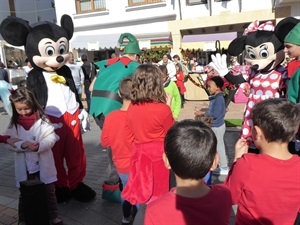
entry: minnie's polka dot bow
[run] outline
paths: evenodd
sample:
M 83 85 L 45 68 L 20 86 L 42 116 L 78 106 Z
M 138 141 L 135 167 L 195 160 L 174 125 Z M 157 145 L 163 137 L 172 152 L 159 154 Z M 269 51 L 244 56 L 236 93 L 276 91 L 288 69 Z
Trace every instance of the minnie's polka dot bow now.
M 270 21 L 267 22 L 260 25 L 259 26 L 259 21 L 255 20 L 257 21 L 252 22 L 245 30 L 244 34 L 246 35 L 246 34 L 260 30 L 263 31 L 274 31 L 274 26 L 272 22 Z

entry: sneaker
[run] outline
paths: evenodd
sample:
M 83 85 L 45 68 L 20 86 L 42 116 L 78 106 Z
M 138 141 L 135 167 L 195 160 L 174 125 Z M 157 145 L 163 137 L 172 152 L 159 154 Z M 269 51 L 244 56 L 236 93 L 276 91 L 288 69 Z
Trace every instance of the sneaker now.
M 229 171 L 229 169 L 227 168 L 223 168 L 219 167 L 213 171 L 211 172 L 215 175 L 228 175 Z
M 133 221 L 133 217 L 131 216 L 130 216 L 126 218 L 124 216 L 122 219 L 122 224 L 129 224 Z

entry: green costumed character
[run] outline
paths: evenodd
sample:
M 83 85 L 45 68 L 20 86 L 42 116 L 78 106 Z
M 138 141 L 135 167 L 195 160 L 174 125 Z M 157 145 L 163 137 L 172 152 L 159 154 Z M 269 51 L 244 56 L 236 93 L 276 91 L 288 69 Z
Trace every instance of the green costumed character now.
M 128 33 L 123 33 L 119 39 L 119 43 L 122 44 L 125 38 L 129 40 L 129 42 L 124 48 L 124 52 L 123 56 L 97 62 L 96 64 L 99 68 L 99 73 L 94 83 L 92 94 L 90 110 L 90 114 L 94 117 L 96 123 L 102 130 L 103 126 L 105 117 L 108 113 L 121 108 L 122 104 L 122 99 L 119 97 L 118 92 L 119 84 L 122 79 L 133 74 L 139 65 L 136 61 L 137 57 L 137 54 L 140 54 L 140 50 L 138 42 L 136 38 L 132 34 Z M 114 163 L 112 159 L 112 153 L 110 148 L 106 149 L 109 164 L 108 167 L 107 181 L 106 179 L 105 184 L 107 186 L 112 185 L 111 187 L 119 183 L 119 176 L 116 170 Z M 105 194 L 101 197 L 105 198 Z
M 102 113 L 105 116 L 112 111 L 120 108 L 122 104 L 122 100 L 118 94 L 118 89 L 120 81 L 125 77 L 132 75 L 139 64 L 135 61 L 137 56 L 140 52 L 139 44 L 136 38 L 132 34 L 128 33 L 123 33 L 119 39 L 119 43 L 122 44 L 125 38 L 129 40 L 129 42 L 124 48 L 124 54 L 123 56 L 97 62 L 96 64 L 99 68 L 99 74 L 97 77 L 93 88 L 91 102 L 90 114 L 95 117 L 99 117 Z

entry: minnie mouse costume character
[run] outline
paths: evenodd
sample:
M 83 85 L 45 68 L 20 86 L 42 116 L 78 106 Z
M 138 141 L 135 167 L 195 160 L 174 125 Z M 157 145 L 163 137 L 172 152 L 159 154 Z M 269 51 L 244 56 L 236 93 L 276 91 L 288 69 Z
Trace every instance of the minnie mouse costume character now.
M 258 21 L 255 21 L 249 25 L 243 36 L 238 37 L 231 42 L 228 48 L 228 54 L 232 56 L 237 56 L 244 51 L 246 52 L 245 60 L 246 64 L 250 66 L 250 69 L 244 73 L 235 76 L 228 70 L 226 60 L 226 55 L 217 54 L 216 56 L 212 55 L 212 61 L 210 65 L 219 72 L 220 76 L 224 76 L 228 81 L 234 84 L 240 84 L 245 82 L 249 83 L 249 90 L 244 94 L 248 95 L 248 99 L 243 119 L 243 124 L 241 136 L 242 138 L 247 139 L 249 144 L 252 143 L 251 132 L 252 123 L 251 114 L 251 110 L 255 104 L 265 99 L 272 98 L 278 98 L 283 97 L 283 93 L 285 89 L 285 85 L 287 77 L 287 72 L 286 68 L 280 65 L 283 62 L 285 55 L 283 50 L 284 48 L 283 44 L 275 33 L 273 24 L 269 21 L 260 25 Z
M 52 149 L 54 157 L 58 180 L 55 184 L 56 188 L 56 193 L 58 202 L 67 202 L 71 197 L 84 202 L 95 198 L 96 192 L 82 182 L 86 173 L 86 160 L 81 132 L 80 122 L 79 117 L 87 121 L 88 115 L 79 98 L 70 70 L 65 64 L 69 58 L 69 41 L 72 37 L 74 28 L 71 17 L 67 15 L 63 15 L 61 19 L 61 27 L 53 23 L 47 22 L 39 22 L 30 26 L 27 21 L 16 17 L 10 17 L 3 20 L 0 26 L 0 31 L 3 38 L 10 44 L 17 46 L 25 46 L 26 54 L 33 68 L 28 75 L 27 82 L 27 86 L 35 95 L 38 101 L 48 116 L 52 123 L 63 124 L 61 128 L 55 130 L 60 139 Z M 66 160 L 67 172 L 64 165 L 64 160 Z

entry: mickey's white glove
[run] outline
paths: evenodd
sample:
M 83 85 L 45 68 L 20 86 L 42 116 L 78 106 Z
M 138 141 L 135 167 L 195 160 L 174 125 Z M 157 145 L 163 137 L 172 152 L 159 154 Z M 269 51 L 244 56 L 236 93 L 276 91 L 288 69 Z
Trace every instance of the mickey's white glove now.
M 212 62 L 209 63 L 209 66 L 211 66 L 218 72 L 221 77 L 224 77 L 229 71 L 227 65 L 227 61 L 226 63 L 227 56 L 224 54 L 221 56 L 218 52 L 215 57 L 215 55 L 211 55 Z
M 78 116 L 78 117 L 81 121 L 81 125 L 84 132 L 88 131 L 86 130 L 91 130 L 90 122 L 89 118 L 89 114 L 83 109 L 82 109 L 79 115 Z

